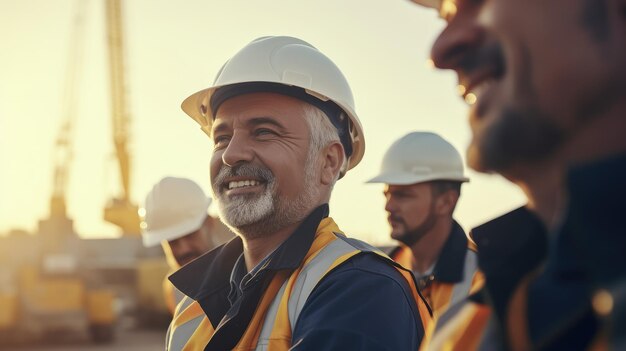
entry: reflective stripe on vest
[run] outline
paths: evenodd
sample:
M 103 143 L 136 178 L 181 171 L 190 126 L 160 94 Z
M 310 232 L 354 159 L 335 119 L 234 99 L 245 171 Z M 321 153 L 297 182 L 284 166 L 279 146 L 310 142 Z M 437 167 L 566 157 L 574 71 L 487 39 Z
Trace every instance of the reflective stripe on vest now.
M 199 303 L 186 296 L 176 308 L 176 313 L 174 319 L 168 329 L 166 339 L 166 350 L 183 350 L 188 341 L 201 324 L 204 319 L 208 320 L 199 304 Z
M 478 268 L 478 261 L 476 252 L 468 249 L 466 253 L 464 264 L 463 273 L 463 281 L 456 284 L 452 287 L 452 293 L 450 299 L 448 300 L 447 307 L 453 306 L 462 301 L 468 296 L 474 284 L 474 278 Z
M 291 344 L 292 331 L 303 307 L 313 289 L 325 274 L 333 268 L 342 263 L 361 251 L 356 249 L 344 240 L 334 240 L 315 255 L 309 258 L 302 269 L 294 274 L 282 285 L 281 289 L 270 306 L 262 329 L 259 337 L 256 350 L 259 351 L 263 350 L 288 349 Z
M 430 291 L 430 301 L 434 316 L 438 315 L 450 307 L 462 301 L 472 292 L 476 290 L 476 288 L 483 279 L 482 275 L 478 271 L 478 261 L 476 252 L 468 248 L 466 252 L 463 267 L 463 280 L 454 284 L 440 282 L 436 280 L 431 282 Z M 412 264 L 413 255 L 410 247 L 402 246 L 394 253 L 393 259 L 397 262 L 405 267 L 411 268 Z
M 491 339 L 484 340 L 485 333 L 488 329 L 488 324 L 491 317 L 491 312 L 488 306 L 474 303 L 468 300 L 464 300 L 464 302 L 451 307 L 435 320 L 435 330 L 432 335 L 428 335 L 421 345 L 420 350 L 425 351 L 429 350 L 436 351 L 443 349 L 452 351 L 489 350 L 494 350 L 493 346 L 487 342 Z
M 440 315 L 448 309 L 464 301 L 467 296 L 476 291 L 483 285 L 484 277 L 482 273 L 478 269 L 478 261 L 476 252 L 471 250 L 467 250 L 464 263 L 463 274 L 463 280 L 455 284 L 442 283 L 434 282 L 431 296 L 433 303 L 433 311 L 435 316 Z

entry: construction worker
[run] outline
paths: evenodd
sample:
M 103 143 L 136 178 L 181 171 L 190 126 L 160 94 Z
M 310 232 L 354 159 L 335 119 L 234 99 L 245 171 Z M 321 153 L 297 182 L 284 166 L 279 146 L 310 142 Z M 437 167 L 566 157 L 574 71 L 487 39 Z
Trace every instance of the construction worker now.
M 624 208 L 626 168 L 626 64 L 626 2 L 622 0 L 524 0 L 458 1 L 414 0 L 414 2 L 437 9 L 448 24 L 432 46 L 432 60 L 438 68 L 454 70 L 458 75 L 463 97 L 470 103 L 470 124 L 473 136 L 468 152 L 468 164 L 478 171 L 499 173 L 521 187 L 528 198 L 528 205 L 478 228 L 474 233 L 479 253 L 479 266 L 486 276 L 484 291 L 447 316 L 442 316 L 429 345 L 430 349 L 481 350 L 624 350 L 626 346 L 626 238 L 621 220 Z
M 207 212 L 212 200 L 206 196 L 201 187 L 190 179 L 174 177 L 165 177 L 158 182 L 146 196 L 144 206 L 140 211 L 142 219 L 141 225 L 143 246 L 150 247 L 162 244 L 171 273 L 215 247 L 229 240 L 232 236 L 228 231 L 220 230 L 219 220 L 212 218 Z M 163 284 L 164 294 L 168 308 L 173 315 L 175 306 L 181 301 L 183 295 L 173 287 L 171 283 L 166 279 Z
M 167 336 L 167 349 L 246 350 L 416 350 L 423 336 L 423 325 L 429 313 L 417 290 L 411 274 L 381 252 L 365 243 L 345 236 L 330 216 L 328 203 L 335 181 L 358 164 L 364 153 L 364 133 L 355 112 L 352 94 L 347 81 L 334 63 L 314 47 L 300 39 L 279 36 L 259 38 L 244 47 L 223 66 L 212 86 L 188 97 L 181 106 L 213 140 L 214 148 L 210 168 L 212 188 L 221 219 L 236 232 L 236 238 L 180 269 L 169 278 L 187 297 L 178 307 Z
M 385 209 L 388 213 L 388 220 L 391 227 L 391 237 L 401 244 L 392 249 L 389 254 L 392 259 L 406 267 L 411 267 L 417 279 L 419 288 L 431 307 L 435 317 L 448 307 L 461 301 L 482 282 L 481 275 L 477 273 L 477 259 L 475 251 L 462 228 L 453 218 L 453 213 L 460 195 L 461 185 L 469 180 L 464 174 L 462 157 L 453 146 L 439 135 L 428 132 L 411 132 L 393 143 L 384 156 L 379 174 L 367 183 L 385 183 L 384 193 L 386 200 Z

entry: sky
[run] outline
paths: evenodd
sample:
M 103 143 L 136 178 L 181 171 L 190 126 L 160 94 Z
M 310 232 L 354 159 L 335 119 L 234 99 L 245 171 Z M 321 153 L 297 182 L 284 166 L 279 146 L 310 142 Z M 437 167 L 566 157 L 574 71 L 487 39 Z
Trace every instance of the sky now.
M 412 131 L 432 131 L 440 134 L 464 154 L 470 139 L 466 104 L 456 93 L 456 77 L 453 72 L 437 71 L 427 64 L 431 45 L 444 24 L 433 11 L 418 7 L 405 0 L 132 0 L 123 2 L 128 110 L 131 117 L 130 151 L 132 159 L 131 198 L 140 204 L 154 184 L 165 176 L 188 177 L 199 183 L 208 194 L 210 187 L 208 168 L 212 147 L 209 138 L 179 108 L 184 97 L 208 86 L 223 63 L 254 38 L 270 35 L 290 35 L 308 41 L 328 56 L 339 66 L 351 85 L 366 141 L 366 151 L 362 162 L 337 183 L 330 202 L 331 214 L 345 233 L 378 244 L 389 243 L 389 230 L 384 209 L 383 185 L 364 183 L 377 174 L 384 152 L 395 140 Z M 0 234 L 15 229 L 36 231 L 38 220 L 48 217 L 54 170 L 54 142 L 63 119 L 63 93 L 67 78 L 74 16 L 79 2 L 84 4 L 86 21 L 83 30 L 83 59 L 77 73 L 78 102 L 73 134 L 74 155 L 70 170 L 66 198 L 69 215 L 74 219 L 76 232 L 86 238 L 119 236 L 118 229 L 101 218 L 107 200 L 119 193 L 120 185 L 112 140 L 107 53 L 105 38 L 104 0 L 0 0 Z M 466 230 L 523 204 L 524 197 L 520 190 L 497 175 L 486 175 L 466 170 L 471 180 L 464 188 L 454 216 Z

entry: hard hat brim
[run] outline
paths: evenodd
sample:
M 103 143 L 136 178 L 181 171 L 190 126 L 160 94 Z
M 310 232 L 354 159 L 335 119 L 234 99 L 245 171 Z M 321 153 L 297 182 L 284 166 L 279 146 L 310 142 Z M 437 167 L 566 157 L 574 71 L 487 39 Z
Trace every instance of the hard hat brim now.
M 200 125 L 202 130 L 211 138 L 211 132 L 212 124 L 215 117 L 212 112 L 209 102 L 213 93 L 219 88 L 227 86 L 232 84 L 224 84 L 213 86 L 199 91 L 191 95 L 184 100 L 181 105 L 181 109 L 189 116 Z M 352 169 L 362 160 L 365 151 L 364 147 L 363 132 L 362 126 L 354 111 L 348 106 L 338 101 L 333 100 L 348 116 L 355 130 L 356 135 L 352 143 L 353 151 L 348 166 L 348 170 Z M 273 82 L 267 81 L 267 83 L 283 83 L 277 82 Z M 242 84 L 247 82 L 238 82 L 235 84 Z
M 469 182 L 469 178 L 455 174 L 419 175 L 408 173 L 401 173 L 395 172 L 393 173 L 384 173 L 370 179 L 365 183 L 382 183 L 390 185 L 409 185 L 432 181 L 438 180 L 442 180 L 464 182 Z
M 437 9 L 439 9 L 441 6 L 441 0 L 409 0 L 416 4 L 426 7 Z
M 211 198 L 207 198 L 207 202 L 205 210 L 197 215 L 171 226 L 157 229 L 148 229 L 142 232 L 142 242 L 145 247 L 153 247 L 158 245 L 163 241 L 171 241 L 185 236 L 200 229 L 208 215 L 208 208 L 211 202 Z

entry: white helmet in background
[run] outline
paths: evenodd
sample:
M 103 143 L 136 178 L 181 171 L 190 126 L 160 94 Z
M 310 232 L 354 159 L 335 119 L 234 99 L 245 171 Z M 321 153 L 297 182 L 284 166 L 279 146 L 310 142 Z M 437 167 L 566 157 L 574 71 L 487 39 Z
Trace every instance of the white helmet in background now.
M 407 185 L 437 180 L 444 180 L 464 182 L 470 181 L 464 174 L 463 161 L 458 151 L 448 142 L 437 134 L 429 132 L 411 132 L 393 143 L 384 156 L 379 175 L 369 180 L 368 183 L 383 183 L 391 185 Z
M 165 177 L 156 184 L 148 194 L 145 200 L 144 206 L 140 209 L 142 237 L 144 246 L 149 247 L 160 244 L 164 240 L 169 241 L 177 239 L 200 229 L 208 215 L 207 211 L 212 199 L 207 197 L 199 185 L 189 179 L 172 177 Z
M 438 9 L 442 8 L 441 7 L 443 2 L 446 2 L 446 0 L 411 0 L 412 2 L 422 6 Z
M 337 129 L 345 150 L 348 170 L 356 166 L 363 157 L 365 146 L 362 127 L 356 114 L 353 95 L 346 79 L 339 69 L 331 60 L 310 44 L 297 38 L 282 36 L 257 38 L 242 49 L 223 65 L 216 78 L 213 85 L 190 96 L 184 100 L 181 107 L 190 116 L 201 125 L 202 130 L 210 136 L 211 128 L 217 109 L 222 102 L 231 97 L 245 93 L 264 92 L 273 92 L 292 96 L 310 103 L 319 108 L 326 114 Z

